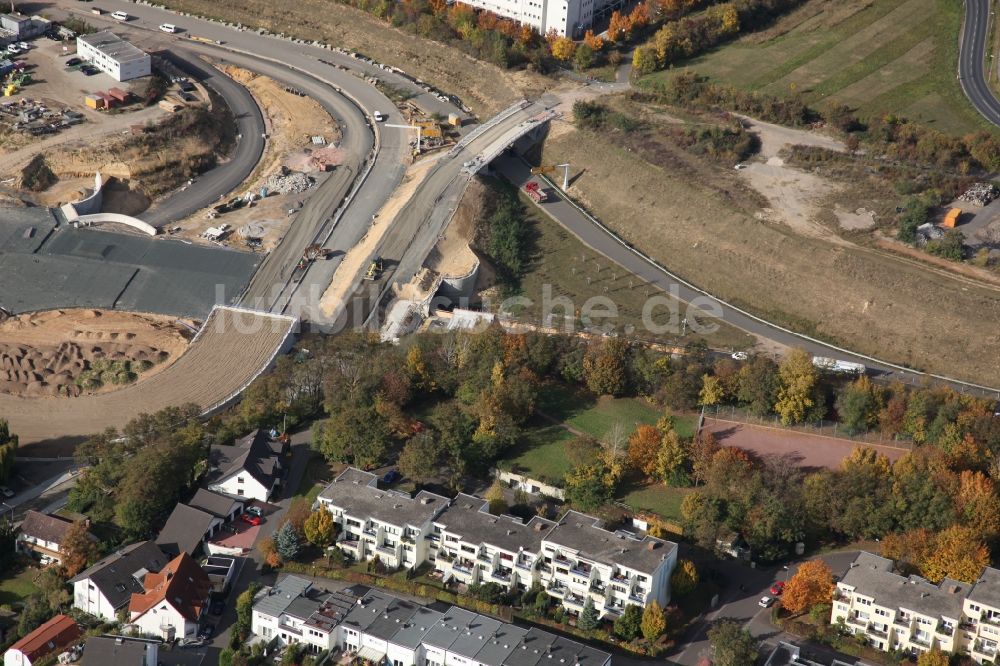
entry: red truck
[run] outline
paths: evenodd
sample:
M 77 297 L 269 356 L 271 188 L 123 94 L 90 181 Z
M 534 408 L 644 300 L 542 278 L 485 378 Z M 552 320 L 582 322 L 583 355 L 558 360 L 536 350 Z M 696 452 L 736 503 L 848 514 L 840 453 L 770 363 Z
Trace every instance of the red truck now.
M 543 203 L 548 200 L 548 196 L 545 190 L 541 188 L 537 182 L 531 181 L 524 186 L 524 190 L 529 197 L 536 203 Z

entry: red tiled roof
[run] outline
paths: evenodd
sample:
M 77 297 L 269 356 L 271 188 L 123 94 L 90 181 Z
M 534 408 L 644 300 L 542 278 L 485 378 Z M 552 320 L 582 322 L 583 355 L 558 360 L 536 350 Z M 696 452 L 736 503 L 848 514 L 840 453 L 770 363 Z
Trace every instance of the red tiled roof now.
M 133 593 L 129 605 L 129 613 L 142 615 L 162 601 L 166 601 L 185 617 L 192 621 L 197 621 L 206 602 L 211 586 L 209 578 L 197 563 L 186 552 L 182 552 L 158 573 L 147 573 L 143 582 L 145 590 L 143 594 Z
M 69 645 L 81 637 L 81 632 L 79 627 L 73 619 L 61 614 L 54 617 L 12 645 L 10 649 L 20 651 L 30 662 Z

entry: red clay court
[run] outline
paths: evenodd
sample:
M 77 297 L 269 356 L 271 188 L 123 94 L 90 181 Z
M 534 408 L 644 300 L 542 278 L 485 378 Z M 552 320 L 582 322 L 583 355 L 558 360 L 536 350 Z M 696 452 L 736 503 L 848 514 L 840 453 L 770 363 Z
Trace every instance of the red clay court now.
M 736 447 L 750 451 L 760 456 L 790 456 L 796 459 L 796 464 L 802 467 L 835 469 L 840 467 L 842 461 L 857 445 L 869 446 L 894 461 L 903 456 L 908 449 L 882 444 L 873 444 L 786 429 L 755 425 L 718 419 L 705 416 L 703 429 L 713 433 L 720 445 Z

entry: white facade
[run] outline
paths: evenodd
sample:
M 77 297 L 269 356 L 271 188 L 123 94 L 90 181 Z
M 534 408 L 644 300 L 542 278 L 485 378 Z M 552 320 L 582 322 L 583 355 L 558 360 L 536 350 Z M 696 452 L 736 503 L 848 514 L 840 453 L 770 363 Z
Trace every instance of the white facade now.
M 244 498 L 265 502 L 269 501 L 277 482 L 276 480 L 270 487 L 266 486 L 245 470 L 239 470 L 209 485 L 210 490 Z
M 151 56 L 125 41 L 109 31 L 95 33 L 77 37 L 77 56 L 91 63 L 97 68 L 113 77 L 117 81 L 121 82 L 151 75 Z
M 62 562 L 62 555 L 60 547 L 58 543 L 22 533 L 17 536 L 17 543 L 18 549 L 26 554 L 36 553 L 44 557 L 48 557 L 58 563 Z
M 863 635 L 872 647 L 885 651 L 901 650 L 915 655 L 935 647 L 946 653 L 968 654 L 978 663 L 992 663 L 997 659 L 1000 642 L 1000 570 L 986 568 L 974 585 L 946 579 L 937 586 L 917 576 L 906 577 L 894 573 L 892 561 L 863 551 L 856 559 L 842 581 L 837 582 L 830 620 L 856 635 Z
M 117 620 L 117 610 L 90 579 L 77 580 L 73 583 L 74 593 L 74 607 L 94 616 L 99 617 L 112 622 Z
M 530 26 L 543 35 L 553 29 L 557 35 L 579 38 L 591 27 L 596 13 L 614 2 L 610 0 L 470 0 L 464 3 L 476 8 L 489 11 L 504 18 L 512 19 L 522 24 Z
M 198 629 L 198 622 L 189 620 L 170 603 L 165 600 L 140 615 L 133 614 L 131 624 L 136 625 L 142 635 L 156 636 L 165 640 L 169 640 L 196 636 Z

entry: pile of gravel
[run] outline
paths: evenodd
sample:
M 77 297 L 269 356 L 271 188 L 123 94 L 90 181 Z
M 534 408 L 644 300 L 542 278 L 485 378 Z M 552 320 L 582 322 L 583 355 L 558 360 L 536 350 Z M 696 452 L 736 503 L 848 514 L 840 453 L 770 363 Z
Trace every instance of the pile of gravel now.
M 278 193 L 300 193 L 306 191 L 314 183 L 313 179 L 305 174 L 297 172 L 292 172 L 285 174 L 275 174 L 270 177 L 265 184 L 265 186 L 269 192 Z

